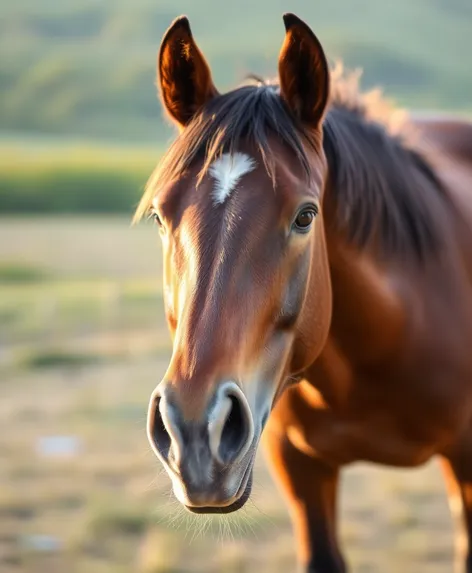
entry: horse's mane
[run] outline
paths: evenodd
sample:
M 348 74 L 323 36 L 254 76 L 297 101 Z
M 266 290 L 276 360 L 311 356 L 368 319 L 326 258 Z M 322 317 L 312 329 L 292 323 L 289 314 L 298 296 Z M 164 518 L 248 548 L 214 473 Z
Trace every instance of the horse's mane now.
M 331 101 L 323 123 L 323 146 L 328 162 L 331 186 L 337 208 L 337 224 L 360 249 L 368 246 L 375 235 L 376 244 L 384 255 L 398 255 L 421 260 L 441 245 L 442 233 L 440 215 L 446 196 L 429 160 L 415 148 L 412 127 L 405 113 L 389 104 L 377 89 L 363 94 L 359 88 L 359 73 L 347 74 L 339 65 L 332 71 Z M 279 96 L 277 83 L 250 76 L 249 83 L 211 100 L 176 139 L 152 175 L 137 210 L 135 219 L 147 213 L 158 188 L 182 175 L 198 157 L 204 160 L 200 181 L 212 162 L 221 152 L 235 150 L 243 137 L 257 146 L 270 177 L 275 178 L 275 166 L 270 143 L 273 134 L 293 151 L 309 180 L 311 172 L 308 149 L 319 150 L 321 145 L 312 132 L 303 128 L 290 113 Z

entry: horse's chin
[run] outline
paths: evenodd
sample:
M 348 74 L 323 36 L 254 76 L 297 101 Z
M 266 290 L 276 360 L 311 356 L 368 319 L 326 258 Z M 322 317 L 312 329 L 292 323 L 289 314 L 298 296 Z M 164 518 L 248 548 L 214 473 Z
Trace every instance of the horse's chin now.
M 190 512 L 196 514 L 227 514 L 235 512 L 243 507 L 250 497 L 252 489 L 252 481 L 253 471 L 251 467 L 245 486 L 242 493 L 238 499 L 230 505 L 224 506 L 214 506 L 194 507 L 185 505 L 184 507 Z

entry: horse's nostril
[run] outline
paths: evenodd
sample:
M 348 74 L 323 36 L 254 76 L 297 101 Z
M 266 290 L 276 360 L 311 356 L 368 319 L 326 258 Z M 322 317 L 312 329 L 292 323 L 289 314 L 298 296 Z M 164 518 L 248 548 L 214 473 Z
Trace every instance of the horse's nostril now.
M 171 438 L 165 426 L 160 409 L 161 398 L 157 398 L 155 401 L 153 416 L 150 429 L 153 442 L 158 452 L 166 459 L 168 458 L 171 444 Z
M 218 454 L 223 463 L 228 463 L 238 456 L 240 451 L 247 441 L 249 429 L 245 411 L 241 404 L 239 399 L 235 395 L 230 395 L 231 407 L 222 431 Z

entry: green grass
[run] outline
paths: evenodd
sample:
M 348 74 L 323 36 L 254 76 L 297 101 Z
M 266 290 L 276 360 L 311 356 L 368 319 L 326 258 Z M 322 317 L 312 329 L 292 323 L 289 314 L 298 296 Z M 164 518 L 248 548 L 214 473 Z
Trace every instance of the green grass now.
M 50 273 L 45 269 L 32 265 L 27 265 L 15 262 L 7 263 L 9 262 L 0 262 L 0 284 L 5 283 L 12 283 L 16 285 L 20 284 L 41 282 L 50 278 Z
M 5 140 L 0 146 L 0 212 L 5 213 L 42 213 L 105 212 L 110 213 L 123 212 L 132 214 L 144 189 L 145 184 L 159 157 L 159 153 L 151 148 L 133 147 L 121 148 L 90 145 L 46 146 L 44 150 L 40 144 L 35 146 L 18 144 L 14 145 Z
M 21 365 L 25 368 L 29 369 L 42 368 L 53 368 L 57 367 L 74 369 L 92 365 L 103 361 L 103 356 L 85 353 L 76 353 L 58 350 L 49 350 L 42 352 L 34 352 L 24 358 Z
M 183 12 L 189 16 L 194 33 L 211 64 L 216 83 L 222 90 L 239 81 L 248 72 L 273 74 L 276 70 L 277 58 L 283 39 L 282 12 L 290 10 L 307 20 L 319 36 L 330 58 L 343 58 L 351 66 L 365 68 L 365 85 L 386 84 L 389 93 L 405 104 L 423 108 L 471 109 L 472 77 L 468 55 L 472 10 L 470 0 L 398 0 L 394 2 L 377 2 L 373 0 L 332 0 L 328 2 L 308 2 L 301 0 L 286 2 L 240 0 L 226 5 L 216 0 L 188 0 L 136 1 L 131 4 L 123 0 L 86 1 L 72 0 L 59 5 L 48 0 L 19 0 L 3 4 L 0 25 L 0 83 L 2 90 L 0 105 L 0 129 L 29 132 L 58 133 L 78 136 L 165 141 L 170 131 L 162 121 L 154 89 L 156 53 L 163 33 L 173 19 Z

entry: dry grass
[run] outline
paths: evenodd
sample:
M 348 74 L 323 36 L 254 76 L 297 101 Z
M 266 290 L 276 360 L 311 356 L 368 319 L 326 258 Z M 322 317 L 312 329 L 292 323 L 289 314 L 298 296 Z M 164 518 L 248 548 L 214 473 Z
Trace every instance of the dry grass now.
M 0 221 L 0 262 L 8 260 L 44 267 L 54 275 L 54 280 L 17 284 L 16 296 L 11 283 L 0 284 L 0 299 L 15 317 L 23 308 L 38 309 L 45 284 L 60 308 L 66 298 L 76 296 L 84 308 L 102 308 L 106 301 L 91 307 L 94 292 L 99 292 L 104 284 L 123 293 L 114 310 L 98 319 L 95 311 L 86 328 L 59 309 L 50 321 L 11 322 L 15 335 L 1 328 L 0 397 L 0 569 L 4 573 L 215 573 L 286 572 L 295 570 L 294 542 L 285 507 L 260 457 L 257 464 L 253 501 L 244 510 L 227 518 L 199 518 L 185 514 L 169 494 L 169 483 L 149 449 L 145 434 L 145 415 L 149 394 L 165 370 L 170 350 L 162 315 L 156 311 L 161 302 L 150 297 L 153 287 L 159 292 L 160 257 L 157 235 L 148 225 L 131 231 L 126 220 L 71 219 L 65 220 Z M 434 462 L 418 471 L 385 470 L 361 465 L 350 468 L 343 476 L 341 507 L 341 538 L 354 573 L 452 573 L 452 529 L 442 479 Z M 41 437 L 66 435 L 76 438 L 76 450 L 69 455 L 51 456 L 39 450 Z

